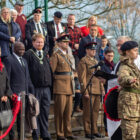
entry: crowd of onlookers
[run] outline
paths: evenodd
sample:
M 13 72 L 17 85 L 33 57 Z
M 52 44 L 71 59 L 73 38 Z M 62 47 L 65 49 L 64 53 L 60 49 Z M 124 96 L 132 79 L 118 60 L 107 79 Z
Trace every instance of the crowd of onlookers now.
M 75 112 L 83 112 L 83 120 L 85 133 L 85 137 L 87 138 L 104 137 L 98 132 L 97 124 L 100 102 L 100 93 L 104 96 L 107 92 L 108 82 L 102 79 L 96 78 L 94 77 L 91 91 L 88 90 L 83 93 L 86 84 L 88 83 L 89 77 L 95 70 L 89 68 L 95 65 L 100 61 L 104 61 L 100 69 L 105 72 L 110 73 L 114 71 L 115 65 L 113 61 L 114 56 L 114 52 L 111 48 L 111 45 L 107 38 L 103 29 L 97 25 L 97 20 L 95 16 L 89 17 L 86 25 L 82 27 L 78 27 L 75 23 L 77 17 L 73 14 L 68 14 L 67 19 L 67 23 L 62 23 L 63 15 L 60 11 L 54 12 L 53 21 L 42 22 L 42 8 L 40 7 L 35 8 L 32 13 L 33 17 L 28 20 L 22 12 L 24 7 L 23 1 L 17 1 L 13 10 L 6 7 L 1 9 L 0 22 L 0 57 L 1 55 L 0 64 L 0 73 L 2 73 L 0 80 L 4 86 L 0 85 L 0 95 L 2 101 L 7 101 L 7 97 L 15 93 L 19 96 L 19 93 L 25 90 L 26 94 L 32 93 L 35 97 L 34 99 L 31 94 L 28 98 L 28 104 L 33 104 L 35 107 L 30 110 L 27 114 L 36 118 L 33 122 L 28 119 L 27 121 L 32 134 L 33 140 L 39 140 L 39 136 L 45 140 L 50 140 L 51 138 L 48 129 L 49 128 L 48 121 L 50 105 L 50 101 L 54 99 L 54 112 L 57 140 L 78 139 L 72 134 L 71 125 L 71 115 Z M 90 127 L 89 95 L 92 91 L 93 109 L 93 133 L 90 132 Z M 120 37 L 117 42 L 118 53 L 120 51 L 120 47 L 124 42 L 130 40 L 126 37 Z M 17 124 L 18 138 L 20 138 L 20 113 L 17 118 Z M 9 140 L 15 140 L 15 133 L 13 128 L 9 134 Z M 106 134 L 107 136 L 107 130 L 106 115 L 104 115 L 104 121 Z M 73 103 L 73 92 L 74 94 L 74 106 Z M 38 107 L 40 111 L 36 112 Z

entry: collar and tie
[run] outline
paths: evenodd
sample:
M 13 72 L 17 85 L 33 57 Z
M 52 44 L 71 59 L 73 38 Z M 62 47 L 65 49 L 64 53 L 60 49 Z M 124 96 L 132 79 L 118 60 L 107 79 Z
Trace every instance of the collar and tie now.
M 42 58 L 43 54 L 43 51 L 41 50 L 37 50 L 35 51 L 38 57 L 41 58 Z
M 60 36 L 60 32 L 58 24 L 56 24 L 57 34 L 57 38 L 61 37 Z
M 19 57 L 20 63 L 24 71 L 25 71 L 25 65 L 22 57 Z
M 38 22 L 36 25 L 37 25 L 38 33 L 41 33 L 40 27 Z
M 23 60 L 23 58 L 21 57 L 19 57 L 20 62 L 22 66 L 25 66 Z
M 42 56 L 42 55 L 41 51 L 38 51 L 38 55 L 40 59 Z

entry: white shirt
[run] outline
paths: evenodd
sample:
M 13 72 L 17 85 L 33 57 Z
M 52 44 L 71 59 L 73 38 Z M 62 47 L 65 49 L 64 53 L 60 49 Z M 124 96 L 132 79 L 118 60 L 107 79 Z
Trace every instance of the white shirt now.
M 43 53 L 43 50 L 36 50 L 36 53 L 39 57 L 39 53 L 40 51 L 42 57 Z
M 63 28 L 60 22 L 58 25 L 58 26 L 60 34 L 65 31 L 63 29 Z M 55 33 L 55 37 L 58 38 L 57 33 L 57 29 L 55 21 L 54 23 Z
M 19 57 L 17 54 L 13 53 L 13 54 L 17 59 L 22 66 L 22 64 L 20 58 L 21 58 L 23 57 Z
M 138 56 L 134 61 L 135 64 L 138 68 L 140 71 L 140 55 L 138 55 Z
M 95 43 L 96 41 L 96 37 L 93 38 L 89 33 L 89 35 L 91 40 L 93 41 L 93 39 Z

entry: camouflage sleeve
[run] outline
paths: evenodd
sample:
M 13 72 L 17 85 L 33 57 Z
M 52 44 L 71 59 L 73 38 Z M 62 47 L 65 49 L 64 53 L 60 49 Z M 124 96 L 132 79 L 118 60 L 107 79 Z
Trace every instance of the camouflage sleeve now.
M 86 68 L 86 64 L 83 60 L 83 59 L 79 62 L 77 72 L 78 70 L 78 76 L 81 88 L 81 93 L 83 93 L 86 87 L 87 82 L 86 77 L 87 69 Z M 88 94 L 87 90 L 85 94 Z
M 55 54 L 54 52 L 50 59 L 50 63 L 52 70 L 53 74 L 55 71 L 57 66 L 58 60 L 56 52 Z
M 132 76 L 131 76 L 129 68 L 126 66 L 120 66 L 118 73 L 117 72 L 118 77 L 118 81 L 119 85 L 125 88 L 128 87 L 134 87 L 132 86 L 134 85 L 129 82 L 135 78 Z

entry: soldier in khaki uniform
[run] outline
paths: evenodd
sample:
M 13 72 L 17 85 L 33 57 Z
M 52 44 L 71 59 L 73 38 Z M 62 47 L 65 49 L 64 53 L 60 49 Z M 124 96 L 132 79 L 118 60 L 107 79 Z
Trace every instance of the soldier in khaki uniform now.
M 72 72 L 71 63 L 68 55 L 67 54 L 67 49 L 69 44 L 69 40 L 68 35 L 63 35 L 57 39 L 58 50 L 55 52 L 53 54 L 51 58 L 51 64 L 52 70 L 54 74 L 53 88 L 54 98 L 54 111 L 55 123 L 57 138 L 57 140 L 65 140 L 66 138 L 71 139 L 76 139 L 76 137 L 72 135 L 71 123 L 72 105 L 72 96 L 73 92 L 72 77 Z
M 140 71 L 134 63 L 134 60 L 137 58 L 138 54 L 138 46 L 137 42 L 133 41 L 126 41 L 121 47 L 122 54 L 120 60 L 121 63 L 118 74 L 118 81 L 121 88 L 118 99 L 118 115 L 120 119 L 121 117 L 122 138 L 124 140 L 140 140 Z
M 98 78 L 94 77 L 93 76 L 92 83 L 91 91 L 90 92 L 90 87 L 83 96 L 83 121 L 84 125 L 85 135 L 86 138 L 90 138 L 100 137 L 102 136 L 98 133 L 97 122 L 100 105 L 100 96 L 102 92 L 104 95 L 104 89 L 103 85 Z M 86 45 L 86 56 L 81 59 L 78 66 L 78 75 L 81 87 L 81 92 L 83 93 L 90 78 L 95 70 L 96 69 L 90 69 L 90 67 L 97 64 L 98 63 L 96 59 L 94 57 L 96 53 L 95 47 L 95 43 L 90 43 Z M 92 97 L 92 103 L 93 108 L 92 109 L 93 113 L 92 117 L 93 115 L 93 135 L 91 135 L 90 122 L 90 97 Z M 89 95 L 91 92 L 91 96 Z

